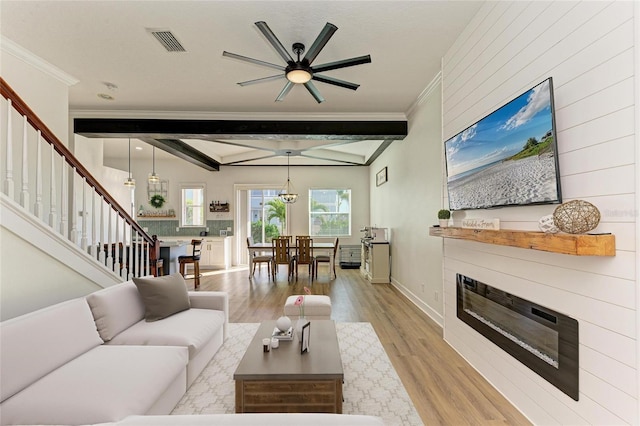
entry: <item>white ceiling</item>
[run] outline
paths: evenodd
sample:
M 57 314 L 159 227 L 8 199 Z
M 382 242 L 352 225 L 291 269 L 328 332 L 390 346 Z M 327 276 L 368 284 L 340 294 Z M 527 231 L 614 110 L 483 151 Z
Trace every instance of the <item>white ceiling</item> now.
M 262 118 L 295 120 L 300 119 L 402 120 L 440 69 L 440 60 L 482 4 L 477 1 L 108 1 L 23 1 L 1 0 L 0 5 L 1 35 L 79 80 L 69 91 L 70 110 L 88 117 L 125 117 L 133 110 L 140 116 L 242 119 Z M 325 75 L 361 85 L 356 91 L 316 82 L 316 86 L 326 100 L 319 105 L 301 85 L 296 85 L 282 102 L 273 102 L 284 85 L 284 79 L 241 87 L 235 83 L 278 74 L 276 70 L 221 56 L 223 50 L 277 64 L 284 62 L 253 23 L 264 20 L 287 50 L 295 42 L 303 42 L 308 48 L 328 21 L 339 28 L 315 60 L 314 65 L 370 54 L 372 63 L 329 71 Z M 282 151 L 289 149 L 300 155 L 299 164 L 340 164 L 347 159 L 365 164 L 382 141 L 339 143 L 335 141 L 235 141 L 182 140 L 224 165 L 248 158 L 259 159 L 237 164 L 283 164 Z M 187 52 L 168 52 L 147 32 L 149 28 L 171 30 Z M 105 157 L 126 156 L 126 141 L 120 138 L 105 144 Z M 109 94 L 114 100 L 103 100 L 98 94 Z M 151 155 L 148 144 L 141 155 Z M 156 150 L 157 159 L 164 155 Z M 110 89 L 106 83 L 118 86 Z

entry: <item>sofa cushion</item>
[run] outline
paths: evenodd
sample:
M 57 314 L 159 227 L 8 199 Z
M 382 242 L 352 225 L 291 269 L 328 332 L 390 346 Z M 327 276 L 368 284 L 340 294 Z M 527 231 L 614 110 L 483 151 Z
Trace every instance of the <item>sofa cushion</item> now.
M 146 414 L 149 410 L 176 378 L 185 373 L 187 361 L 187 349 L 177 347 L 125 346 L 110 346 L 102 345 L 89 351 L 59 368 L 0 405 L 3 424 L 90 424 L 117 421 L 131 414 Z M 186 379 L 184 379 L 184 388 L 182 392 L 186 391 Z
M 190 305 L 186 284 L 181 274 L 176 273 L 166 276 L 142 278 L 133 278 L 134 284 L 136 285 L 141 296 L 145 307 L 145 320 L 149 322 L 160 320 L 179 312 L 189 309 Z
M 206 344 L 211 340 L 215 333 L 222 329 L 225 321 L 225 314 L 221 311 L 206 309 L 195 309 L 191 308 L 166 318 L 161 321 L 151 322 L 141 321 L 121 333 L 108 343 L 118 345 L 143 345 L 166 346 L 178 346 L 187 347 L 189 351 L 189 359 L 193 359 Z
M 0 393 L 2 402 L 57 368 L 103 343 L 98 333 L 90 309 L 83 297 L 58 304 L 27 314 L 0 323 Z
M 85 297 L 91 309 L 99 334 L 106 343 L 119 333 L 127 328 L 143 319 L 145 310 L 141 297 L 136 287 L 132 281 L 128 281 L 120 284 L 115 285 L 93 293 Z

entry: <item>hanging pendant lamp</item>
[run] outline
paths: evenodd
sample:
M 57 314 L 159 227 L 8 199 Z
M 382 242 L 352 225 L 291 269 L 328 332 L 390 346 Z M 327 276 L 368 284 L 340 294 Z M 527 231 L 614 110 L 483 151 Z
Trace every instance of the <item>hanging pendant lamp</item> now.
M 152 184 L 156 184 L 160 182 L 160 178 L 155 172 L 155 146 L 153 146 L 152 149 L 152 159 L 153 157 L 152 164 L 152 172 L 148 177 L 148 183 Z
M 290 181 L 289 174 L 289 162 L 291 151 L 287 151 L 287 181 L 278 195 L 281 200 L 285 203 L 290 204 L 297 202 L 298 195 L 295 191 Z
M 132 178 L 131 171 L 131 149 L 130 151 L 131 145 L 131 141 L 129 137 L 128 162 L 129 176 L 124 183 L 125 186 L 131 188 L 131 189 L 135 188 L 135 179 Z

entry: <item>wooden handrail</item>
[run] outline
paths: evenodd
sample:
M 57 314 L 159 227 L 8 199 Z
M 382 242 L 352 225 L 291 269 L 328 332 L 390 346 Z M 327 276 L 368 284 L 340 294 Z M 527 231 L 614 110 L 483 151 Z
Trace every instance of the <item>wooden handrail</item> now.
M 0 78 L 0 92 L 4 98 L 11 101 L 11 107 L 28 120 L 27 121 L 35 130 L 39 131 L 43 139 L 57 152 L 61 155 L 70 166 L 74 168 L 75 172 L 81 176 L 86 184 L 93 188 L 98 195 L 129 225 L 136 231 L 139 237 L 149 244 L 149 263 L 151 267 L 150 273 L 157 276 L 157 260 L 160 254 L 159 242 L 156 235 L 150 236 L 144 230 L 92 175 L 34 112 L 26 103 L 7 83 L 1 76 Z
M 0 78 L 0 92 L 4 98 L 11 100 L 13 108 L 28 119 L 27 120 L 36 130 L 40 130 L 43 137 L 60 155 L 64 156 L 65 160 L 86 180 L 87 184 L 94 188 L 116 212 L 140 234 L 144 240 L 150 243 L 154 243 L 154 239 L 146 233 L 126 211 L 90 173 L 69 150 L 26 104 L 20 97 L 6 82 L 1 76 Z

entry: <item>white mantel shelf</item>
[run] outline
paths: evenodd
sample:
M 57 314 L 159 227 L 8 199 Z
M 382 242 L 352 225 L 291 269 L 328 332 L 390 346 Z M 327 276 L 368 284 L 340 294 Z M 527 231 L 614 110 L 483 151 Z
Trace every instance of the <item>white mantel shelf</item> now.
M 563 233 L 553 234 L 541 232 L 513 230 L 487 230 L 452 227 L 441 228 L 437 227 L 429 227 L 429 235 L 438 237 L 460 239 L 492 244 L 580 256 L 615 256 L 615 236 L 611 234 L 567 234 Z

